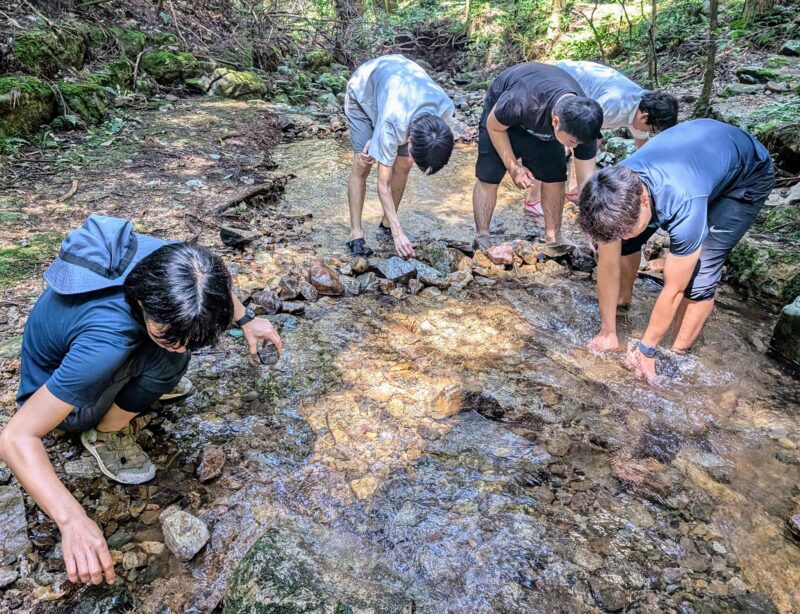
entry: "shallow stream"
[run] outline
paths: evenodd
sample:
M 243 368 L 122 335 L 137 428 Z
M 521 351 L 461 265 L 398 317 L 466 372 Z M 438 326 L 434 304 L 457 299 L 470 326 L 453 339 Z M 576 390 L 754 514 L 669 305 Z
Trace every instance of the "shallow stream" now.
M 378 295 L 322 299 L 307 306 L 305 317 L 279 316 L 287 352 L 273 370 L 253 366 L 233 352 L 199 355 L 194 365 L 199 389 L 171 425 L 177 436 L 224 444 L 233 472 L 225 476 L 209 505 L 213 552 L 194 571 L 193 606 L 199 611 L 218 602 L 239 560 L 258 537 L 273 528 L 268 546 L 292 564 L 307 561 L 313 592 L 363 611 L 470 612 L 703 611 L 800 612 L 800 546 L 791 539 L 784 522 L 800 504 L 799 383 L 764 354 L 774 317 L 726 288 L 695 352 L 682 358 L 665 352 L 658 365 L 668 382 L 658 389 L 633 380 L 619 356 L 595 356 L 582 348 L 599 324 L 591 275 L 553 264 L 534 274 L 496 283 L 479 278 L 465 290 L 401 298 Z M 307 141 L 282 146 L 275 157 L 281 169 L 295 174 L 281 206 L 289 215 L 313 214 L 304 225 L 305 242 L 275 251 L 273 261 L 297 252 L 344 259 L 348 231 L 345 188 L 351 153 L 336 141 Z M 400 218 L 413 242 L 419 245 L 435 240 L 468 247 L 472 238 L 471 196 L 475 150 L 459 149 L 446 169 L 431 178 L 412 171 Z M 539 234 L 537 223 L 520 215 L 521 195 L 506 184 L 494 220 L 497 233 L 511 239 Z M 638 281 L 633 306 L 619 326 L 623 344 L 641 334 L 659 289 L 651 280 Z M 368 242 L 388 257 L 393 245 L 373 238 L 380 216 L 372 174 L 364 216 Z M 241 569 L 255 599 L 267 582 Z M 455 404 L 462 411 L 443 419 Z

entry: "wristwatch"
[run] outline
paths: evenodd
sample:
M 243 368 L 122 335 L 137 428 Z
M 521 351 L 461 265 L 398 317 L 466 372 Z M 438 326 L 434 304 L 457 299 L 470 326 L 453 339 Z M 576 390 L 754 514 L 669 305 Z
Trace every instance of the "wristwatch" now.
M 638 341 L 638 347 L 639 351 L 646 357 L 651 358 L 655 357 L 657 350 L 657 346 L 651 346 L 645 345 L 642 341 Z
M 239 319 L 234 322 L 240 329 L 244 325 L 253 320 L 256 316 L 255 312 L 250 308 L 246 306 L 244 315 Z

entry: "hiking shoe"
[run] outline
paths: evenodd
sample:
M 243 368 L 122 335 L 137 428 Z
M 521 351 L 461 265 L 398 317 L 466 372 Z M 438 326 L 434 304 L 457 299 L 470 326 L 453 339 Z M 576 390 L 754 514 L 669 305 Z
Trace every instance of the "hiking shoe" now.
M 374 254 L 372 249 L 367 246 L 363 238 L 359 238 L 345 242 L 350 251 L 352 255 L 357 256 L 368 257 Z
M 181 378 L 177 385 L 171 391 L 160 396 L 159 401 L 170 401 L 182 398 L 188 396 L 193 390 L 193 386 L 190 380 L 185 377 L 181 377 Z
M 138 444 L 135 439 L 132 427 L 128 425 L 125 429 L 115 432 L 100 432 L 95 429 L 90 429 L 81 434 L 81 442 L 97 461 L 101 472 L 116 482 L 126 484 L 140 484 L 155 478 L 156 468 L 147 455 Z
M 472 250 L 480 250 L 485 252 L 495 245 L 492 236 L 476 236 L 472 243 Z
M 393 237 L 392 233 L 391 228 L 386 226 L 381 222 L 378 227 L 376 231 L 376 239 L 381 240 L 389 240 Z

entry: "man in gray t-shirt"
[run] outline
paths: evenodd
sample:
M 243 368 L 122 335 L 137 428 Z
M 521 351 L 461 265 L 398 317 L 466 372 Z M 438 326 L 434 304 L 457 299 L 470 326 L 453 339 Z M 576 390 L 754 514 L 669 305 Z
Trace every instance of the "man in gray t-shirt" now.
M 354 255 L 368 256 L 373 252 L 365 243 L 361 220 L 366 188 L 366 180 L 374 162 L 378 162 L 378 194 L 384 214 L 379 230 L 385 234 L 391 233 L 398 254 L 403 258 L 414 257 L 413 246 L 401 228 L 397 213 L 411 167 L 414 162 L 424 174 L 434 174 L 448 162 L 454 143 L 453 135 L 446 121 L 453 116 L 455 109 L 453 102 L 419 65 L 400 54 L 384 56 L 368 61 L 357 68 L 348 83 L 345 101 L 345 113 L 348 119 L 354 154 L 352 168 L 348 182 L 348 195 L 351 234 L 347 245 Z
M 599 242 L 597 276 L 601 325 L 599 333 L 589 343 L 590 350 L 617 350 L 616 309 L 630 304 L 643 246 L 659 227 L 669 232 L 670 246 L 664 269 L 664 285 L 637 349 L 629 357 L 629 366 L 650 381 L 655 380 L 655 350 L 675 319 L 674 350 L 682 352 L 692 348 L 713 308 L 715 292 L 727 257 L 758 215 L 774 184 L 774 168 L 768 152 L 758 140 L 739 128 L 712 119 L 700 119 L 682 123 L 656 136 L 650 143 L 616 166 L 603 169 L 590 178 L 581 194 L 578 220 L 583 230 Z

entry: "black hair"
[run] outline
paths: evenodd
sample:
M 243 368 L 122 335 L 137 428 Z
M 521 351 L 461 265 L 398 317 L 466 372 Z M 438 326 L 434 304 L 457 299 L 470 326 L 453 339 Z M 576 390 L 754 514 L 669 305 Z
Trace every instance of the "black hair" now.
M 220 334 L 229 327 L 233 317 L 230 274 L 223 261 L 207 248 L 186 242 L 162 246 L 136 264 L 125 280 L 123 287 L 125 297 L 138 320 L 144 325 L 144 318 L 165 326 L 159 340 L 168 345 L 180 345 L 192 350 L 214 344 Z
M 603 110 L 596 101 L 583 97 L 569 95 L 561 98 L 554 106 L 553 111 L 560 119 L 560 129 L 572 136 L 581 143 L 587 143 L 599 138 L 603 120 Z
M 414 118 L 409 126 L 410 148 L 410 155 L 419 168 L 424 174 L 429 175 L 436 173 L 448 163 L 454 146 L 454 138 L 452 132 L 444 120 L 439 116 L 429 113 L 424 113 Z
M 583 231 L 599 242 L 610 242 L 620 240 L 634 228 L 639 219 L 642 193 L 645 186 L 636 172 L 627 167 L 618 165 L 602 169 L 594 173 L 586 183 L 580 193 L 578 222 Z
M 647 123 L 652 127 L 654 132 L 660 132 L 669 128 L 677 124 L 678 118 L 678 99 L 674 96 L 663 92 L 647 91 L 644 94 L 639 104 L 639 111 L 648 115 Z

